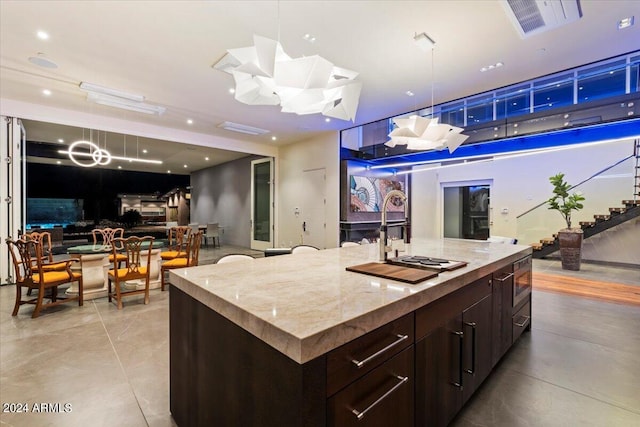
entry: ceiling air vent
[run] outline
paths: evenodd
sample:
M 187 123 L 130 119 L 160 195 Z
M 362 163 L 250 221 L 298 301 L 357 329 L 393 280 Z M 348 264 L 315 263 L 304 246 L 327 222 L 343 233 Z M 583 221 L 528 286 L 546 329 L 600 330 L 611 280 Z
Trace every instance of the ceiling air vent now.
M 271 132 L 268 130 L 249 126 L 232 122 L 225 121 L 216 127 L 231 131 L 252 135 L 261 135 Z
M 505 0 L 502 2 L 508 15 L 521 36 L 526 37 L 544 32 L 567 24 L 577 20 L 582 16 L 579 0 Z

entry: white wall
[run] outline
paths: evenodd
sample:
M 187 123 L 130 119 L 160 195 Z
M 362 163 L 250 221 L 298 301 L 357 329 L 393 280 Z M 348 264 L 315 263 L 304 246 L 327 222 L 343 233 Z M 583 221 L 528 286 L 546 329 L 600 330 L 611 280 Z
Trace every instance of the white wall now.
M 469 163 L 463 165 L 412 173 L 412 213 L 413 233 L 414 237 L 442 237 L 442 183 L 465 182 L 479 180 L 493 180 L 491 191 L 492 220 L 491 235 L 517 236 L 519 231 L 516 217 L 552 196 L 552 188 L 548 178 L 560 172 L 565 173 L 565 179 L 571 184 L 576 184 L 604 168 L 633 153 L 633 140 L 624 140 L 604 144 L 477 164 Z M 626 185 L 632 182 L 629 169 L 627 176 L 621 177 L 611 172 L 607 178 L 590 181 L 588 187 L 598 198 L 585 192 L 585 209 L 573 218 L 573 225 L 578 227 L 578 220 L 593 220 L 593 214 L 608 214 L 608 208 L 621 206 L 622 199 L 632 199 L 632 188 Z M 541 207 L 542 221 L 546 227 L 554 232 L 564 227 L 564 222 L 559 213 Z M 503 208 L 509 209 L 507 214 L 500 213 Z M 537 239 L 552 236 L 544 234 Z M 529 241 L 520 241 L 524 244 L 533 243 Z
M 326 169 L 326 215 L 325 248 L 338 247 L 339 233 L 339 134 L 335 132 L 328 132 L 304 141 L 280 147 L 276 166 L 278 173 L 276 181 L 276 189 L 278 204 L 275 211 L 278 217 L 279 231 L 277 238 L 276 246 L 289 247 L 290 243 L 299 244 L 302 217 L 295 217 L 294 209 L 300 205 L 301 195 L 308 187 L 305 183 L 304 171 L 322 168 Z

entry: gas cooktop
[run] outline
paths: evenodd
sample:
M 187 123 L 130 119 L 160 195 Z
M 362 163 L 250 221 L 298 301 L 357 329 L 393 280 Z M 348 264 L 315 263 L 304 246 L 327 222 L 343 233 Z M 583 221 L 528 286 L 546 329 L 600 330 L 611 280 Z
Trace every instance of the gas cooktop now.
M 388 259 L 387 263 L 409 267 L 442 271 L 451 271 L 465 266 L 469 263 L 462 261 L 450 260 L 439 258 L 414 255 L 406 255 Z

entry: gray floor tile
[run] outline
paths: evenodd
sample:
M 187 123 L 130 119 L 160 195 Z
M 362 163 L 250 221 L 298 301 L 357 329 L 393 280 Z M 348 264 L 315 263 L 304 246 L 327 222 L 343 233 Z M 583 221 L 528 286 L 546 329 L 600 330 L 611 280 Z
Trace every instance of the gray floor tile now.
M 461 414 L 452 423 L 452 427 L 573 427 L 577 426 L 586 427 L 630 427 L 640 425 L 640 415 L 608 404 L 582 394 L 571 391 L 548 382 L 536 379 L 501 366 L 497 369 L 480 390 L 468 403 Z
M 523 336 L 517 346 L 513 348 L 504 364 L 510 369 L 529 376 L 593 398 L 640 414 L 640 369 L 637 362 L 637 352 L 626 352 L 613 348 L 539 330 L 534 328 L 531 333 Z
M 150 304 L 144 305 L 139 297 L 126 298 L 124 310 L 119 310 L 105 298 L 87 301 L 83 308 L 71 303 L 45 310 L 38 319 L 30 319 L 33 307 L 22 307 L 18 316 L 12 317 L 15 287 L 4 286 L 0 288 L 0 402 L 23 402 L 72 403 L 72 412 L 52 414 L 0 414 L 0 424 L 23 426 L 140 426 L 175 427 L 169 411 L 169 393 L 168 304 L 171 292 L 151 291 Z M 640 346 L 640 308 L 632 307 L 543 292 L 533 292 L 533 332 L 525 335 L 454 421 L 454 426 L 640 426 L 640 368 L 636 367 Z M 534 260 L 534 270 L 626 283 L 634 281 L 638 270 L 586 266 L 579 272 L 567 272 L 559 269 L 559 262 Z M 263 256 L 263 252 L 229 246 L 220 248 L 202 247 L 200 264 L 211 264 L 227 253 L 247 253 L 257 257 Z
M 610 347 L 623 351 L 639 353 L 640 349 L 640 307 L 599 301 L 560 294 L 534 291 L 533 294 L 534 328 L 564 336 Z

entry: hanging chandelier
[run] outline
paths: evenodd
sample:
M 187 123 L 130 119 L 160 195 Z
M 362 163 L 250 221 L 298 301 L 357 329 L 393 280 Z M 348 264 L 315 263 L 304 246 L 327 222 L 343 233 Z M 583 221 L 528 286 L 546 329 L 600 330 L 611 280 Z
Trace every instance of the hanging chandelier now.
M 424 50 L 430 49 L 432 58 L 431 65 L 432 65 L 431 94 L 432 100 L 431 105 L 431 114 L 432 118 L 427 118 L 416 115 L 413 115 L 408 118 L 398 118 L 392 119 L 396 127 L 393 131 L 388 134 L 391 139 L 384 144 L 390 148 L 399 145 L 406 145 L 408 150 L 441 150 L 448 148 L 450 154 L 461 145 L 469 136 L 460 134 L 464 129 L 451 125 L 439 123 L 439 117 L 433 117 L 434 113 L 434 52 L 435 42 L 429 37 L 424 32 L 415 36 L 414 40 L 419 47 Z
M 232 74 L 235 82 L 235 100 L 250 105 L 279 105 L 282 112 L 293 113 L 300 115 L 320 113 L 325 116 L 354 121 L 363 84 L 355 79 L 359 73 L 335 66 L 330 62 L 318 55 L 298 58 L 292 58 L 284 52 L 281 44 L 277 41 L 254 34 L 254 45 L 248 47 L 229 49 L 223 58 L 215 64 L 213 68 Z
M 162 164 L 162 160 L 155 160 L 136 157 L 126 157 L 126 134 L 124 137 L 124 156 L 116 156 L 111 154 L 106 148 L 106 131 L 105 134 L 105 144 L 103 149 L 99 145 L 99 132 L 98 135 L 98 145 L 91 140 L 91 135 L 89 140 L 84 140 L 84 129 L 83 132 L 83 139 L 75 141 L 69 146 L 68 150 L 58 150 L 58 153 L 68 155 L 69 159 L 75 164 L 82 167 L 106 166 L 113 160 L 117 160 L 129 162 L 136 162 L 152 164 Z M 137 146 L 137 137 L 136 139 L 136 148 Z

